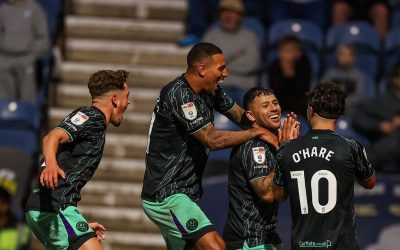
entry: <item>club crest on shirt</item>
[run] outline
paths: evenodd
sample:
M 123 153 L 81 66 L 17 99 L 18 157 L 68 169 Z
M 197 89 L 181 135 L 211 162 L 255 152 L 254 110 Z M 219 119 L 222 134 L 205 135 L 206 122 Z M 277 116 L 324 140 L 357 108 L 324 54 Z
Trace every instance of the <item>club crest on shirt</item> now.
M 265 162 L 265 148 L 263 147 L 253 147 L 252 150 L 253 154 L 253 158 L 256 163 L 261 164 Z
M 186 119 L 191 121 L 195 119 L 197 116 L 197 110 L 195 104 L 193 102 L 189 102 L 182 105 L 181 106 L 184 113 L 184 115 Z
M 71 122 L 76 125 L 81 125 L 89 119 L 89 117 L 83 113 L 81 112 L 76 113 L 71 119 Z

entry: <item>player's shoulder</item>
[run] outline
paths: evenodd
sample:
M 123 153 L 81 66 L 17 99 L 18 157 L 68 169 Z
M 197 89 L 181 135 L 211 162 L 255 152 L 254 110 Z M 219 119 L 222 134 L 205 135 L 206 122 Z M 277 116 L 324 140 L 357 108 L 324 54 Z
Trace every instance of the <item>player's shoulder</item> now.
M 82 106 L 77 108 L 68 115 L 67 118 L 69 118 L 73 124 L 78 125 L 82 125 L 87 122 L 93 123 L 94 122 L 104 122 L 105 124 L 105 116 L 102 111 L 97 108 L 93 106 Z
M 192 100 L 196 98 L 196 94 L 194 93 L 186 79 L 182 76 L 180 76 L 170 82 L 161 89 L 160 94 L 160 99 L 164 103 L 184 103 Z

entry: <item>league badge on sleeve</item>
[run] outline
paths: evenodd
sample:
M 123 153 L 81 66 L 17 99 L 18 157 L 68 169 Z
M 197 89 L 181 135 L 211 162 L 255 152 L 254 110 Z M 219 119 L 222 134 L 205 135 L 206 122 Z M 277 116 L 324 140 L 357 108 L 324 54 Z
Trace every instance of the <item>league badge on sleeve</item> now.
M 89 119 L 89 117 L 83 113 L 81 112 L 76 113 L 71 119 L 71 122 L 76 125 L 81 125 Z
M 265 148 L 263 147 L 253 147 L 252 150 L 253 154 L 253 158 L 256 163 L 261 164 L 265 162 Z
M 197 110 L 195 104 L 192 102 L 191 102 L 181 105 L 182 109 L 184 113 L 184 115 L 186 119 L 191 121 L 195 119 L 197 116 Z

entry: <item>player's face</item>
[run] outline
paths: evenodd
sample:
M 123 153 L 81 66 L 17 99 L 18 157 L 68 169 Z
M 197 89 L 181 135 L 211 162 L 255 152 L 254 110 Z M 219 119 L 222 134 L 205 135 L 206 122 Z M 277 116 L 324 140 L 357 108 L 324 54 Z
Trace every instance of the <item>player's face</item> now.
M 228 71 L 227 71 L 225 62 L 224 57 L 222 54 L 216 54 L 212 56 L 212 61 L 207 64 L 205 69 L 206 71 L 205 75 L 206 81 L 205 91 L 210 94 L 215 95 L 216 89 L 217 91 L 217 83 L 220 84 L 223 82 L 224 78 L 228 76 Z
M 130 104 L 129 99 L 129 90 L 127 85 L 125 82 L 124 87 L 124 89 L 116 92 L 116 106 L 114 110 L 113 114 L 111 118 L 111 123 L 115 126 L 120 126 L 122 122 L 124 114 L 129 104 Z
M 263 95 L 255 97 L 255 98 L 249 108 L 253 115 L 257 124 L 263 127 L 272 131 L 279 129 L 280 125 L 281 112 L 281 108 L 278 101 L 274 94 L 270 95 Z

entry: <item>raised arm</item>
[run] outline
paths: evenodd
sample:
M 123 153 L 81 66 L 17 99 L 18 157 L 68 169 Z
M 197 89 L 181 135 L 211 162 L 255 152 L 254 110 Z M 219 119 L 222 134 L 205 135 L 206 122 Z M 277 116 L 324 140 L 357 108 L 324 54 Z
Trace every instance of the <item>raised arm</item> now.
M 70 139 L 69 135 L 63 130 L 58 128 L 56 128 L 49 132 L 43 139 L 43 149 L 44 163 L 45 167 L 40 176 L 40 182 L 42 186 L 52 189 L 58 185 L 58 178 L 59 174 L 65 180 L 65 174 L 63 170 L 59 167 L 56 158 L 60 143 L 61 144 L 69 141 Z
M 274 200 L 274 196 L 272 188 L 274 172 L 272 170 L 267 176 L 258 178 L 251 181 L 250 180 L 250 184 L 254 191 L 255 191 L 259 198 L 265 202 L 273 202 Z

